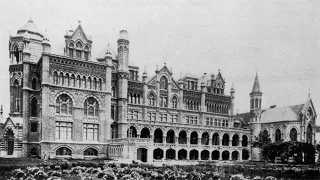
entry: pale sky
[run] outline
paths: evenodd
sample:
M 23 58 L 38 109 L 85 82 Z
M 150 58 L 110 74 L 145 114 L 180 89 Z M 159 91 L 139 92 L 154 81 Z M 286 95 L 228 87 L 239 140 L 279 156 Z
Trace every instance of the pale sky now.
M 128 30 L 130 41 L 130 62 L 140 67 L 140 76 L 146 64 L 149 76 L 153 75 L 157 65 L 161 68 L 164 62 L 172 69 L 177 81 L 182 73 L 189 72 L 200 77 L 204 72 L 217 74 L 219 68 L 226 81 L 227 95 L 233 82 L 236 90 L 235 111 L 240 113 L 249 111 L 249 93 L 251 92 L 256 71 L 259 75 L 260 84 L 263 94 L 262 108 L 267 108 L 273 105 L 282 106 L 300 104 L 306 102 L 309 91 L 318 113 L 320 109 L 320 60 L 320 1 L 314 0 L 305 1 L 297 0 L 247 0 L 175 1 L 108 1 L 104 0 L 88 1 L 73 0 L 37 1 L 31 0 L 21 1 L 11 0 L 0 2 L 0 81 L 1 85 L 0 96 L 0 104 L 4 105 L 4 117 L 7 117 L 9 110 L 9 55 L 8 48 L 9 34 L 15 34 L 31 17 L 39 30 L 43 32 L 47 29 L 51 44 L 53 53 L 63 54 L 64 37 L 66 30 L 75 29 L 80 19 L 85 33 L 91 35 L 93 40 L 92 54 L 94 58 L 108 42 L 116 49 L 116 42 L 119 30 L 124 29 Z

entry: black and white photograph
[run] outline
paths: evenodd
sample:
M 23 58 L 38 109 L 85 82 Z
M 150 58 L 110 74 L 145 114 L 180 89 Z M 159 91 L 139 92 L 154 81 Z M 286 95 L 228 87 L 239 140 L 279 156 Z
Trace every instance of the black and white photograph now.
M 313 0 L 129 0 L 9 0 L 0 3 L 0 180 L 289 180 L 320 179 L 320 123 L 317 115 L 320 109 L 320 1 Z

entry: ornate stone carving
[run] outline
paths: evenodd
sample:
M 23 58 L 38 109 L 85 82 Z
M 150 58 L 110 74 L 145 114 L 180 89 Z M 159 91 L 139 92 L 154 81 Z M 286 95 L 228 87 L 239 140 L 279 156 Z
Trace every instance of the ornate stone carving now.
M 121 78 L 128 79 L 129 75 L 127 72 L 118 72 L 117 75 L 118 78 Z

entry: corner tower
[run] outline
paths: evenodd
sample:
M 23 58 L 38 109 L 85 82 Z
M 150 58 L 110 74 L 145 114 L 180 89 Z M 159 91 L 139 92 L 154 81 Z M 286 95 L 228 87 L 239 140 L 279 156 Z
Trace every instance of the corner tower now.
M 125 30 L 121 30 L 119 36 L 117 43 L 118 43 L 118 71 L 117 75 L 118 83 L 117 87 L 118 93 L 118 136 L 119 138 L 123 138 L 127 137 L 127 100 L 128 82 L 128 78 L 129 74 L 128 70 L 129 52 L 129 45 L 128 32 Z
M 250 112 L 256 112 L 254 111 L 259 110 L 261 109 L 262 95 L 258 78 L 258 73 L 256 73 L 256 75 L 252 90 L 252 92 L 250 94 Z

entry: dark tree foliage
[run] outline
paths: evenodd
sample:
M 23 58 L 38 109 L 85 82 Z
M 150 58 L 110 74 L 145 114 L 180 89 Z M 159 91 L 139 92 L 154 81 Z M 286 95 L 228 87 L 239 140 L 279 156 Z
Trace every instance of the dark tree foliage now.
M 281 157 L 282 162 L 287 162 L 289 157 L 293 157 L 296 164 L 297 163 L 302 163 L 303 161 L 303 155 L 304 157 L 304 162 L 307 163 L 314 163 L 315 152 L 316 148 L 320 153 L 320 145 L 317 145 L 316 147 L 309 143 L 299 142 L 295 141 L 285 142 L 280 141 L 280 142 L 271 143 L 271 139 L 267 131 L 261 131 L 258 136 L 259 137 L 255 137 L 255 141 L 253 143 L 253 147 L 259 147 L 265 160 L 274 161 L 276 157 Z
M 253 143 L 253 147 L 257 147 L 264 148 L 262 147 L 268 144 L 271 143 L 271 139 L 268 132 L 260 131 L 260 134 L 259 132 L 258 137 L 255 137 L 255 139 Z
M 282 162 L 287 162 L 289 157 L 293 157 L 296 164 L 297 163 L 303 163 L 303 155 L 304 157 L 304 163 L 314 163 L 315 155 L 315 148 L 316 147 L 311 144 L 302 142 L 293 141 L 289 141 L 291 142 L 284 142 L 272 143 L 268 144 L 263 147 L 262 152 L 265 158 L 271 161 L 274 161 L 275 157 L 281 157 Z

